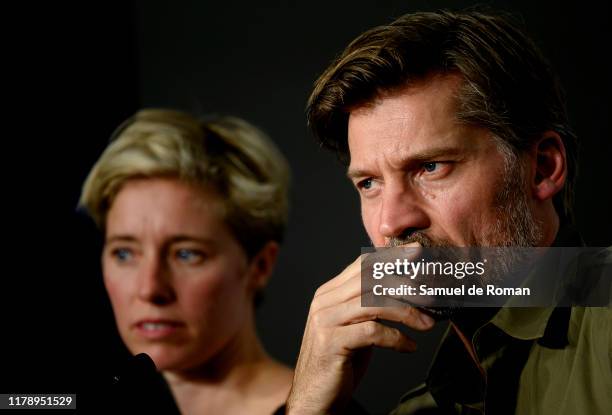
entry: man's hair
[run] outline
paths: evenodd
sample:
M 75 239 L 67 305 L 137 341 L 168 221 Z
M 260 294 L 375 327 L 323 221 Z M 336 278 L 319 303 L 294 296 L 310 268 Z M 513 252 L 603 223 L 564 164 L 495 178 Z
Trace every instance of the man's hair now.
M 106 216 L 122 186 L 130 179 L 156 177 L 172 177 L 204 189 L 213 189 L 219 194 L 224 206 L 224 219 L 249 257 L 253 257 L 269 240 L 281 242 L 287 221 L 289 172 L 288 163 L 279 151 L 263 132 L 241 119 L 233 117 L 217 117 L 202 121 L 186 113 L 171 110 L 148 109 L 140 111 L 121 125 L 112 140 L 90 172 L 84 184 L 79 204 L 85 208 L 101 229 L 105 228 Z
M 566 150 L 568 175 L 564 189 L 554 197 L 555 208 L 563 220 L 571 220 L 574 182 L 576 174 L 577 140 L 569 125 L 562 92 L 557 80 L 548 63 L 533 42 L 507 18 L 474 11 L 458 12 L 441 11 L 406 14 L 388 25 L 376 27 L 357 37 L 317 80 L 307 106 L 307 114 L 309 125 L 324 147 L 336 151 L 343 161 L 348 161 L 347 125 L 350 111 L 356 107 L 371 103 L 379 94 L 427 79 L 436 74 L 461 74 L 463 82 L 457 95 L 456 117 L 461 122 L 486 128 L 505 146 L 518 154 L 526 149 L 546 131 L 553 130 L 561 136 Z

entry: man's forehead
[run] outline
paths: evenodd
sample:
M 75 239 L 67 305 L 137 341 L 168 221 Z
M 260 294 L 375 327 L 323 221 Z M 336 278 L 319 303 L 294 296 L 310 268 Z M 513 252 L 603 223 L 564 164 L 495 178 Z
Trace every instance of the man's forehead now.
M 348 125 L 348 133 L 349 149 L 352 154 L 367 147 L 378 146 L 391 146 L 398 147 L 392 150 L 399 151 L 400 147 L 411 146 L 423 147 L 435 143 L 440 144 L 453 139 L 464 126 L 456 117 L 455 92 L 462 79 L 456 76 L 434 77 L 427 83 L 421 83 L 394 90 L 380 95 L 368 105 L 363 105 L 352 110 L 349 116 Z

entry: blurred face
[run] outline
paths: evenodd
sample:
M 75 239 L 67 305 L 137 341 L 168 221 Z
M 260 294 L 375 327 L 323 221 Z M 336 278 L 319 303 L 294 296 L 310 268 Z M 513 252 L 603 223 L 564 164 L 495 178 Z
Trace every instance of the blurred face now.
M 118 193 L 107 216 L 103 264 L 104 282 L 110 298 L 121 337 L 132 353 L 144 352 L 150 355 L 160 370 L 185 369 L 204 363 L 218 352 L 249 322 L 252 311 L 252 292 L 249 275 L 251 268 L 244 252 L 222 219 L 221 201 L 216 193 L 196 188 L 174 179 L 152 178 L 128 181 Z
M 367 233 L 375 246 L 390 246 L 416 241 L 425 246 L 479 246 L 538 245 L 538 226 L 531 213 L 526 186 L 522 179 L 520 160 L 513 166 L 507 166 L 506 160 L 488 130 L 461 124 L 456 120 L 453 95 L 462 80 L 456 76 L 444 76 L 382 96 L 371 105 L 355 108 L 349 115 L 348 140 L 351 160 L 348 174 L 360 193 L 362 216 Z

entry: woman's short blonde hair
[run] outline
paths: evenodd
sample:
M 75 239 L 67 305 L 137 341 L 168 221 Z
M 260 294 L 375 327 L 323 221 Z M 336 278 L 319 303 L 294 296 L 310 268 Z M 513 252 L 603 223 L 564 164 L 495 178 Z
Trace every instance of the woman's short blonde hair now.
M 288 209 L 288 188 L 290 172 L 286 159 L 263 132 L 242 119 L 226 116 L 200 120 L 183 112 L 161 109 L 143 109 L 123 123 L 111 139 L 110 143 L 92 169 L 84 183 L 79 204 L 92 216 L 98 227 L 104 230 L 107 213 L 123 184 L 130 179 L 153 177 L 175 177 L 180 180 L 207 189 L 214 188 L 224 202 L 225 221 L 250 257 L 257 253 L 267 241 L 281 241 L 287 221 Z

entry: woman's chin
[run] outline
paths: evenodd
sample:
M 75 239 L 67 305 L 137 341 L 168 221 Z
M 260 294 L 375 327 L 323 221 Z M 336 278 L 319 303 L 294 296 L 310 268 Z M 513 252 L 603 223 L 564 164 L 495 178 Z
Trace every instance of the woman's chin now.
M 184 350 L 158 350 L 143 351 L 151 357 L 158 371 L 163 372 L 181 372 L 185 374 L 199 368 L 208 361 L 209 356 L 203 356 L 200 354 L 195 355 Z
M 164 371 L 183 370 L 189 366 L 189 359 L 182 350 L 178 350 L 175 348 L 171 348 L 155 345 L 156 346 L 136 348 L 132 349 L 132 354 L 144 353 L 148 355 L 153 361 L 158 371 Z

